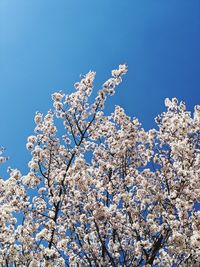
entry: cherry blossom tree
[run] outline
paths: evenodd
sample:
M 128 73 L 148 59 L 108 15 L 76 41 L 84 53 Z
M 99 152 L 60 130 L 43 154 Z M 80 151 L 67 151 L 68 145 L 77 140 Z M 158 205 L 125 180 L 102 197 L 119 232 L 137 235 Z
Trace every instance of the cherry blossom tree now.
M 127 65 L 120 65 L 118 69 L 112 71 L 112 77 L 103 84 L 93 102 L 89 98 L 93 90 L 95 72 L 91 71 L 81 78 L 81 82 L 74 84 L 76 91 L 70 94 L 57 92 L 52 95 L 53 107 L 46 115 L 36 112 L 35 119 L 36 126 L 34 135 L 28 137 L 27 149 L 31 151 L 32 158 L 29 164 L 30 172 L 23 177 L 18 169 L 10 169 L 10 179 L 0 181 L 0 266 L 75 266 L 80 267 L 135 266 L 200 266 L 200 213 L 199 209 L 200 191 L 200 106 L 195 106 L 194 113 L 187 111 L 184 103 L 175 98 L 165 100 L 166 110 L 156 118 L 157 129 L 144 130 L 136 118 L 130 118 L 121 107 L 117 106 L 111 115 L 107 116 L 103 112 L 106 98 L 115 94 L 116 86 L 120 84 L 123 76 L 127 71 Z

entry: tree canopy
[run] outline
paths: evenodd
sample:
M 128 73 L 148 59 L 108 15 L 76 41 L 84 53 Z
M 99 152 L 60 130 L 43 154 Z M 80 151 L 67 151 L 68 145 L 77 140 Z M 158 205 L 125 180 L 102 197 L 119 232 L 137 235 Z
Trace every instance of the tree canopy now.
M 23 176 L 18 169 L 9 169 L 10 177 L 6 180 L 0 179 L 0 266 L 28 266 L 32 267 L 49 266 L 117 267 L 122 266 L 170 266 L 200 266 L 200 213 L 199 209 L 200 195 L 200 106 L 195 106 L 193 114 L 186 109 L 185 103 L 174 98 L 165 100 L 166 110 L 156 118 L 157 128 L 145 131 L 137 118 L 129 118 L 122 107 L 116 106 L 113 112 L 108 116 L 104 114 L 104 107 L 107 98 L 115 93 L 116 86 L 122 82 L 122 77 L 127 71 L 127 65 L 120 65 L 118 69 L 112 71 L 112 77 L 103 84 L 93 101 L 88 98 L 92 95 L 95 72 L 91 71 L 81 78 L 80 82 L 74 83 L 75 91 L 69 95 L 59 91 L 52 95 L 53 107 L 46 114 L 36 113 L 34 135 L 29 136 L 26 145 L 32 156 L 28 164 L 30 171 Z M 0 162 L 4 162 L 5 158 L 1 155 Z

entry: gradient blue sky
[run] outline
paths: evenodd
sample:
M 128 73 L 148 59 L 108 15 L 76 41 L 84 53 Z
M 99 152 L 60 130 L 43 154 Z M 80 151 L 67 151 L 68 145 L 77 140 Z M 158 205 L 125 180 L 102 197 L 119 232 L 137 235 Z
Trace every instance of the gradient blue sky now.
M 194 0 L 71 0 L 0 0 L 0 122 L 0 144 L 7 148 L 6 155 L 10 156 L 9 163 L 1 167 L 0 173 L 9 165 L 20 168 L 24 173 L 30 154 L 26 152 L 25 145 L 27 136 L 33 133 L 34 124 L 33 119 L 35 111 L 46 112 L 51 106 L 51 93 L 57 90 L 68 92 L 73 91 L 73 84 L 79 80 L 79 75 L 86 73 L 89 69 L 97 70 L 96 89 L 109 77 L 111 69 L 116 68 L 118 64 L 126 62 L 129 66 L 129 71 L 122 84 L 114 97 L 108 101 L 107 112 L 112 111 L 115 104 L 123 106 L 129 115 L 138 117 L 146 129 L 154 127 L 154 117 L 164 110 L 164 97 L 175 97 L 186 102 L 189 109 L 192 110 L 194 105 L 200 103 L 200 11 L 200 0 Z

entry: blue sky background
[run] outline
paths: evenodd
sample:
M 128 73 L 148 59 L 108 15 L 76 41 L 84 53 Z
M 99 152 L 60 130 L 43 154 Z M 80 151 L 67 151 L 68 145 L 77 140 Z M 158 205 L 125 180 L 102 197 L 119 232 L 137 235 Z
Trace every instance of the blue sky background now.
M 83 0 L 0 0 L 0 132 L 0 144 L 7 148 L 6 155 L 11 156 L 8 164 L 1 166 L 0 173 L 4 172 L 7 166 L 17 167 L 26 173 L 28 160 L 30 156 L 25 147 L 27 136 L 33 133 L 34 124 L 33 118 L 36 111 L 46 112 L 51 106 L 51 93 L 57 90 L 72 92 L 74 83 L 79 80 L 79 75 L 87 72 L 91 69 L 97 71 L 96 90 L 108 78 L 112 69 L 125 62 L 129 65 L 129 71 L 114 97 L 108 101 L 106 111 L 111 112 L 116 104 L 123 106 L 129 115 L 138 117 L 146 129 L 153 128 L 155 116 L 164 110 L 164 97 L 175 97 L 186 102 L 189 109 L 192 110 L 195 104 L 200 104 L 200 0 L 194 0 Z

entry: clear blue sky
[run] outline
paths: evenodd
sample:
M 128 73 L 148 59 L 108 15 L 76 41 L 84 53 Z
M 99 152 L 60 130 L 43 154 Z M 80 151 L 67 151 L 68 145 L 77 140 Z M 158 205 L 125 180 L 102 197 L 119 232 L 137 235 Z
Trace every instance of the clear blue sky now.
M 46 112 L 51 106 L 51 93 L 57 90 L 68 92 L 73 91 L 73 84 L 79 79 L 79 75 L 85 73 L 91 69 L 97 71 L 97 88 L 110 75 L 110 70 L 125 62 L 129 65 L 129 72 L 117 93 L 108 103 L 107 112 L 112 111 L 115 104 L 122 105 L 129 115 L 138 117 L 146 129 L 154 127 L 154 117 L 164 110 L 164 97 L 175 97 L 186 102 L 191 111 L 193 106 L 200 103 L 200 0 L 74 0 L 0 0 L 0 121 L 0 144 L 7 148 L 6 154 L 10 156 L 9 166 L 21 168 L 22 172 L 26 170 L 27 161 L 30 156 L 26 151 L 25 146 L 27 136 L 33 133 L 34 124 L 33 119 L 36 110 Z M 6 165 L 0 169 L 0 173 L 5 169 Z

